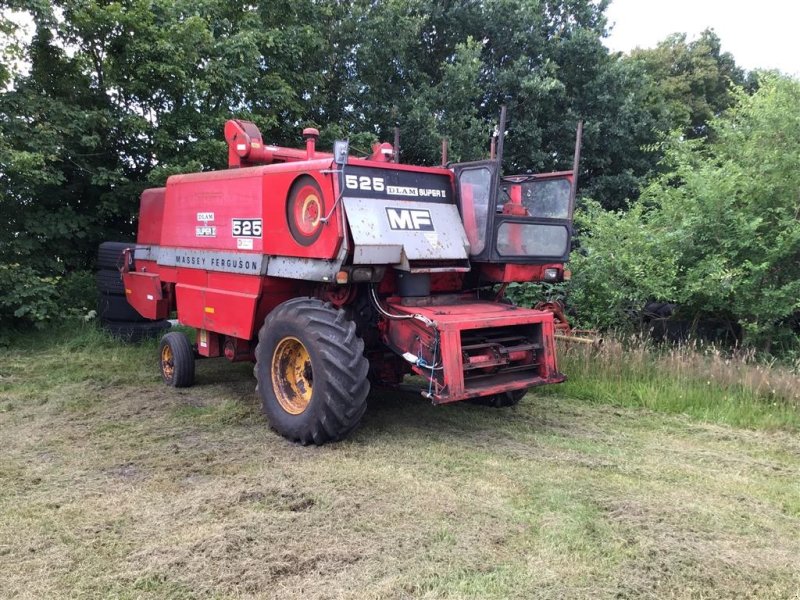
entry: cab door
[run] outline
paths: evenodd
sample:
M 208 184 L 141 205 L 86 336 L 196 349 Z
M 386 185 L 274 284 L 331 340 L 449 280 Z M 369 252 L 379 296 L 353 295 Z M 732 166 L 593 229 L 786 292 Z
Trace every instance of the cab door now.
M 484 160 L 453 165 L 456 181 L 458 207 L 470 245 L 470 260 L 477 262 L 490 262 L 493 250 L 494 219 L 497 211 L 498 165 L 497 160 Z

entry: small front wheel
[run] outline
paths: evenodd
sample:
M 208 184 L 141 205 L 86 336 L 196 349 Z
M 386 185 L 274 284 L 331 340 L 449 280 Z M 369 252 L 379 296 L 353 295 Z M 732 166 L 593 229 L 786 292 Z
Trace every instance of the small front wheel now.
M 193 349 L 188 339 L 182 332 L 170 332 L 162 338 L 159 348 L 159 362 L 162 378 L 165 383 L 173 387 L 189 387 L 194 383 L 195 369 L 195 361 Z

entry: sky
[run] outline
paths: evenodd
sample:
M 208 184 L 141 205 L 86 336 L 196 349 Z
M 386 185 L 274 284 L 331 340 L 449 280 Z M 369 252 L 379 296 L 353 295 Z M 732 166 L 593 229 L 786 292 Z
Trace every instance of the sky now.
M 723 50 L 731 53 L 739 66 L 749 70 L 757 68 L 776 69 L 788 74 L 800 76 L 800 0 L 612 0 L 606 14 L 612 32 L 605 44 L 612 50 L 626 52 L 636 47 L 652 47 L 672 33 L 685 32 L 690 40 L 696 38 L 705 28 L 713 28 L 721 40 Z

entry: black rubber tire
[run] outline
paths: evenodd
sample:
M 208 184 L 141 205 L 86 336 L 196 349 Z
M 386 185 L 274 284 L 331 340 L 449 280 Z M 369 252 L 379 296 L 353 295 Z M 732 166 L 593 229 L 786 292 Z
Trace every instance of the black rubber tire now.
M 477 405 L 493 407 L 494 408 L 500 408 L 513 406 L 519 403 L 522 398 L 526 395 L 529 390 L 527 389 L 517 390 L 494 395 L 472 399 L 468 401 Z
M 109 294 L 101 294 L 98 296 L 97 311 L 98 318 L 107 321 L 125 321 L 132 322 L 139 321 L 146 322 L 150 320 L 138 313 L 128 302 L 125 295 Z
M 122 267 L 123 259 L 123 251 L 127 248 L 133 247 L 135 244 L 128 242 L 117 242 L 110 241 L 101 243 L 98 249 L 97 260 L 97 270 L 112 270 L 117 271 Z
M 110 321 L 106 320 L 101 322 L 101 326 L 113 336 L 123 341 L 130 342 L 138 342 L 147 339 L 155 338 L 171 326 L 168 320 L 150 321 Z
M 364 342 L 357 336 L 355 323 L 348 319 L 344 311 L 335 309 L 332 305 L 313 298 L 296 298 L 281 304 L 269 314 L 259 332 L 254 373 L 257 380 L 257 390 L 261 398 L 263 410 L 273 428 L 287 439 L 306 445 L 312 443 L 318 445 L 343 438 L 358 425 L 366 409 L 366 400 L 370 387 L 367 377 L 369 365 L 364 355 Z M 272 369 L 273 358 L 279 343 L 288 338 L 295 338 L 304 346 L 308 354 L 313 375 L 312 390 L 309 402 L 299 414 L 293 414 L 282 407 L 273 388 Z
M 189 387 L 194 384 L 195 374 L 195 362 L 194 351 L 190 342 L 185 334 L 176 331 L 167 333 L 161 340 L 159 347 L 159 367 L 164 383 L 175 388 Z M 169 351 L 170 358 L 165 357 L 165 351 Z M 171 374 L 166 368 L 172 367 Z
M 120 272 L 115 270 L 101 270 L 96 272 L 97 289 L 101 293 L 116 295 L 124 295 L 125 291 Z

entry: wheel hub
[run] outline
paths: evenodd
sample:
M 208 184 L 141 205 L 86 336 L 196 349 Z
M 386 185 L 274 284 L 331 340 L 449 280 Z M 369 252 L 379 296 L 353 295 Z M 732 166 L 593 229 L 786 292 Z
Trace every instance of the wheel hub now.
M 273 389 L 278 402 L 283 409 L 290 414 L 297 415 L 305 411 L 311 399 L 313 391 L 313 370 L 310 356 L 307 349 L 300 340 L 294 337 L 286 337 L 279 342 L 273 354 L 271 368 L 271 374 Z
M 161 353 L 161 369 L 166 379 L 171 380 L 174 375 L 174 356 L 171 347 L 167 344 L 163 346 Z

